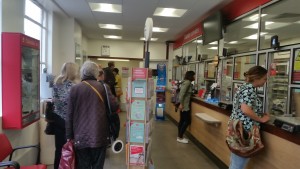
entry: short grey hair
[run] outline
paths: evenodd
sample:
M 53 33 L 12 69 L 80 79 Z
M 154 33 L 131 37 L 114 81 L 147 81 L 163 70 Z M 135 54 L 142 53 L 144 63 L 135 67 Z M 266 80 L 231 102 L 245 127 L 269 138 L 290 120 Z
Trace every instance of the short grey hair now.
M 84 79 L 88 77 L 93 77 L 97 79 L 97 78 L 99 75 L 99 69 L 98 65 L 94 62 L 90 61 L 85 61 L 80 70 L 80 75 L 81 79 Z

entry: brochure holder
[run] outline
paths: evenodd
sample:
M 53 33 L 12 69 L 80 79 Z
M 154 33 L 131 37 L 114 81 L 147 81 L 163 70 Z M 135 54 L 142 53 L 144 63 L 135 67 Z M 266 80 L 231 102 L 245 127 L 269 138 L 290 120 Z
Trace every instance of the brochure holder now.
M 128 78 L 128 85 L 126 98 L 127 104 L 127 111 L 126 134 L 126 159 L 127 169 L 149 169 L 149 164 L 153 164 L 151 157 L 151 133 L 153 129 L 153 119 L 152 121 L 153 103 L 152 97 L 154 94 L 154 82 L 152 78 L 151 70 L 147 68 L 132 68 L 131 77 Z

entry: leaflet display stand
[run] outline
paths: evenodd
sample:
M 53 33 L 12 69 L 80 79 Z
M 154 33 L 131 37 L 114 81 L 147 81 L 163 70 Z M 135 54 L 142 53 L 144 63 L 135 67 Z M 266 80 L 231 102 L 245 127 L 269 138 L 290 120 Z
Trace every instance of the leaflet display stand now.
M 157 64 L 157 77 L 156 94 L 156 102 L 155 111 L 156 119 L 159 120 L 165 120 L 165 114 L 164 116 L 165 106 L 165 97 L 166 79 L 166 64 L 162 63 L 158 63 L 160 64 Z
M 128 84 L 126 102 L 127 100 L 127 111 L 126 134 L 126 142 L 127 140 L 126 149 L 126 159 L 127 169 L 148 169 L 152 167 L 150 162 L 151 160 L 151 134 L 153 127 L 153 122 L 152 118 L 153 106 L 152 96 L 154 95 L 154 82 L 152 78 L 151 70 L 147 68 L 133 68 L 132 71 L 131 77 L 128 78 Z

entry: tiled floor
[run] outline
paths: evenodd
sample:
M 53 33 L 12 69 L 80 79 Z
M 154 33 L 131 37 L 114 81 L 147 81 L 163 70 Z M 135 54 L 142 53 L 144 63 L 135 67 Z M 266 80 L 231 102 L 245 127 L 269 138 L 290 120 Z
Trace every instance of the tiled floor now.
M 219 169 L 202 151 L 191 142 L 187 144 L 178 143 L 176 140 L 177 134 L 177 127 L 170 120 L 166 119 L 165 121 L 154 121 L 154 130 L 152 134 L 152 142 L 153 140 L 152 149 L 152 158 L 156 169 Z M 120 154 L 115 154 L 109 149 L 107 153 L 104 169 L 126 169 L 125 154 L 124 149 Z M 120 137 L 119 137 L 124 143 L 125 139 L 125 128 L 123 125 L 125 123 L 126 113 L 124 112 L 120 114 L 122 125 Z M 51 167 L 54 168 L 51 165 L 48 169 Z

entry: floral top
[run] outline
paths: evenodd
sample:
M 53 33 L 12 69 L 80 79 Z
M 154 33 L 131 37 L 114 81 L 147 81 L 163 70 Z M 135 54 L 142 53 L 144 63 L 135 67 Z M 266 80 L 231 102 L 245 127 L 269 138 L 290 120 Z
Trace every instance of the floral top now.
M 244 83 L 244 84 L 240 86 L 235 95 L 233 101 L 233 108 L 232 113 L 230 117 L 230 119 L 239 119 L 242 123 L 245 130 L 249 131 L 253 125 L 254 124 L 258 125 L 258 127 L 260 123 L 256 121 L 253 120 L 244 114 L 241 109 L 241 104 L 244 103 L 251 107 L 254 112 L 260 117 L 263 115 L 262 107 L 262 103 L 260 99 L 258 97 L 256 93 L 255 87 L 250 83 Z
M 64 84 L 55 84 L 53 87 L 53 95 L 54 109 L 54 113 L 55 113 L 65 120 L 66 119 L 66 115 L 68 107 L 67 104 L 70 91 L 71 87 L 75 84 L 68 80 L 64 82 L 62 83 Z

